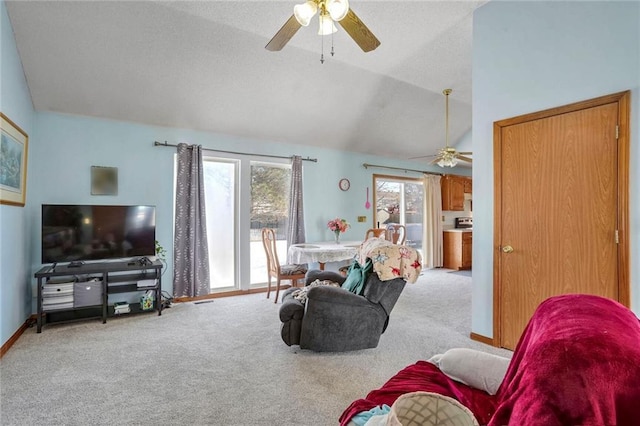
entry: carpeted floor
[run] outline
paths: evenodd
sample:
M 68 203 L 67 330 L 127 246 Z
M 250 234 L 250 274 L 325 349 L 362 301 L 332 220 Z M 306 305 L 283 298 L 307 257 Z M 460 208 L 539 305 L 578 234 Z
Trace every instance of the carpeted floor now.
M 377 348 L 346 353 L 315 353 L 284 345 L 279 334 L 278 306 L 261 294 L 225 298 L 202 304 L 186 303 L 176 304 L 160 316 L 149 314 L 110 319 L 106 325 L 96 320 L 45 326 L 41 335 L 30 328 L 0 361 L 0 424 L 5 425 L 167 424 L 224 425 L 335 425 L 341 412 L 354 400 L 364 396 L 407 365 L 454 347 L 469 347 L 507 356 L 511 353 L 470 341 L 471 279 L 442 270 L 426 271 L 417 283 L 407 285 L 391 315 L 390 323 Z
M 450 271 L 449 273 L 467 277 L 472 277 L 472 270 L 461 270 L 457 271 Z

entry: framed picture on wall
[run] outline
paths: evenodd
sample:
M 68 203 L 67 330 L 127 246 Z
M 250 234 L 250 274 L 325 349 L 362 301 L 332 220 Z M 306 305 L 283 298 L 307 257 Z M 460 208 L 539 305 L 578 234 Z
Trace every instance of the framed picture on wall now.
M 118 189 L 118 169 L 115 167 L 91 166 L 91 195 L 117 195 Z
M 26 195 L 27 162 L 28 146 L 28 135 L 18 126 L 2 113 L 0 111 L 0 126 L 1 130 L 0 141 L 0 204 L 5 204 L 23 207 L 25 205 Z

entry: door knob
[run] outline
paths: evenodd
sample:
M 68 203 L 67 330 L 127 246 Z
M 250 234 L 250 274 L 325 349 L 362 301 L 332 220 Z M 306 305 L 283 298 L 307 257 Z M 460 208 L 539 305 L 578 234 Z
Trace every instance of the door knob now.
M 514 250 L 512 246 L 508 245 L 502 247 L 502 251 L 505 253 L 512 253 Z

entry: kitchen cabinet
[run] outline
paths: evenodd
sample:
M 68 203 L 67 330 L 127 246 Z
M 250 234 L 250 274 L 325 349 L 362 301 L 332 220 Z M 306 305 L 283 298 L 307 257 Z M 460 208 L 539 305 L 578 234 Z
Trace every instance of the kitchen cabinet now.
M 458 270 L 465 269 L 471 269 L 472 263 L 472 231 L 457 229 L 445 230 L 443 234 L 443 253 L 444 251 L 443 265 L 445 268 Z
M 443 211 L 464 211 L 465 191 L 466 187 L 471 188 L 470 183 L 471 179 L 463 176 L 446 175 L 441 178 L 442 208 Z
M 465 177 L 464 180 L 464 193 L 469 194 L 473 193 L 472 192 L 472 179 L 467 177 Z

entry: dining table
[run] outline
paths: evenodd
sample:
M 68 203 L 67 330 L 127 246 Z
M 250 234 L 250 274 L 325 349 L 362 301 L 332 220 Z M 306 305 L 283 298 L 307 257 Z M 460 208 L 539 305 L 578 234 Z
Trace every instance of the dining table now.
M 322 241 L 317 242 L 294 244 L 289 247 L 287 255 L 287 263 L 292 264 L 319 263 L 319 268 L 323 271 L 327 262 L 336 262 L 353 259 L 358 252 L 361 241 L 346 241 L 337 243 L 334 241 Z

